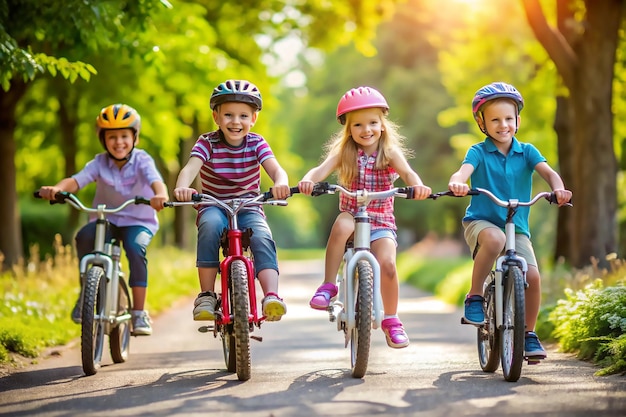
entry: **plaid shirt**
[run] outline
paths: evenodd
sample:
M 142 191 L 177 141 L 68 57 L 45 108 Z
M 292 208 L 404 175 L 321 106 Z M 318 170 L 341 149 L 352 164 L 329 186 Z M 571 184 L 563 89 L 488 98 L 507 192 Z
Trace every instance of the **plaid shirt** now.
M 390 189 L 394 186 L 394 182 L 399 176 L 393 168 L 389 166 L 384 169 L 375 169 L 377 151 L 369 157 L 359 148 L 357 161 L 358 167 L 358 175 L 348 189 L 352 191 L 359 190 L 378 191 L 382 191 Z M 394 196 L 383 200 L 375 200 L 370 202 L 367 208 L 370 218 L 372 230 L 379 229 L 386 229 L 397 230 L 394 214 Z M 341 212 L 348 212 L 355 216 L 358 208 L 356 198 L 350 197 L 340 193 L 339 208 Z

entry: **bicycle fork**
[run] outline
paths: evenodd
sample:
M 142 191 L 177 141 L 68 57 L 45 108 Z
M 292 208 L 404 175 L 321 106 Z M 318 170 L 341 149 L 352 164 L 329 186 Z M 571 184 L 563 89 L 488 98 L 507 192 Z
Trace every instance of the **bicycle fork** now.
M 496 327 L 497 329 L 501 329 L 503 324 L 503 305 L 504 283 L 504 275 L 507 270 L 510 263 L 514 263 L 522 268 L 524 280 L 528 269 L 526 260 L 524 258 L 517 256 L 515 249 L 515 223 L 509 222 L 505 224 L 506 238 L 505 255 L 501 256 L 497 259 L 495 271 L 495 305 Z

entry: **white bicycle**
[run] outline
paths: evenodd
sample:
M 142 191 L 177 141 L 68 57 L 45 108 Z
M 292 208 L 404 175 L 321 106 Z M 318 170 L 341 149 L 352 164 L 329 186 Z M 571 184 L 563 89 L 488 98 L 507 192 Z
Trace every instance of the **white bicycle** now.
M 345 337 L 345 348 L 350 344 L 351 352 L 351 375 L 355 378 L 362 378 L 365 374 L 368 366 L 371 332 L 372 328 L 380 328 L 384 314 L 380 289 L 380 265 L 370 250 L 370 238 L 371 226 L 367 206 L 371 201 L 385 199 L 390 197 L 413 198 L 413 187 L 393 188 L 385 191 L 375 192 L 364 190 L 359 190 L 352 192 L 338 185 L 321 182 L 315 184 L 312 195 L 334 194 L 338 191 L 357 199 L 358 210 L 354 218 L 354 231 L 353 238 L 347 243 L 343 258 L 343 267 L 337 278 L 338 293 L 336 299 L 328 306 L 329 320 L 337 323 L 337 330 L 343 332 Z
M 485 323 L 477 327 L 477 344 L 480 366 L 484 372 L 495 372 L 501 362 L 505 380 L 515 382 L 520 378 L 523 362 L 526 361 L 530 364 L 538 364 L 543 357 L 524 356 L 525 330 L 525 289 L 527 288 L 526 275 L 528 269 L 526 260 L 517 254 L 515 246 L 515 227 L 514 216 L 518 207 L 531 206 L 541 199 L 547 199 L 551 204 L 557 202 L 556 196 L 550 192 L 540 192 L 527 202 L 521 202 L 517 199 L 501 200 L 488 190 L 480 188 L 470 189 L 467 195 L 486 195 L 496 204 L 507 209 L 505 228 L 506 240 L 504 254 L 496 260 L 495 266 L 486 279 L 483 288 Z M 434 194 L 435 199 L 441 196 L 455 196 L 450 190 Z M 468 324 L 463 317 L 460 322 Z

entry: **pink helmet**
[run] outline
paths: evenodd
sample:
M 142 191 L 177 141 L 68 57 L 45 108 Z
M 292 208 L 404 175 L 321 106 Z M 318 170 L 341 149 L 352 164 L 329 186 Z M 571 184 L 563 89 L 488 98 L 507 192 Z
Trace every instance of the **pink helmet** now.
M 383 108 L 385 113 L 389 111 L 389 107 L 384 97 L 380 92 L 373 88 L 364 86 L 362 87 L 354 88 L 345 93 L 340 100 L 337 107 L 336 117 L 341 124 L 345 124 L 346 120 L 345 115 L 349 112 L 362 109 L 371 108 Z

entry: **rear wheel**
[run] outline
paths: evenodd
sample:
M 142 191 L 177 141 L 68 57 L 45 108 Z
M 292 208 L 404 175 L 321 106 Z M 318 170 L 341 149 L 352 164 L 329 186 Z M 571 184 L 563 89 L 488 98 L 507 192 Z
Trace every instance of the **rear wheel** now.
M 131 306 L 129 292 L 125 282 L 120 275 L 119 281 L 118 292 L 117 324 L 112 328 L 109 336 L 110 350 L 111 356 L 114 363 L 123 363 L 128 359 L 131 334 L 130 317 L 131 319 Z
M 230 284 L 232 288 L 233 297 L 232 302 L 234 326 L 234 332 L 236 359 L 236 370 L 239 381 L 249 380 L 251 374 L 250 351 L 250 340 L 249 335 L 250 331 L 249 318 L 249 303 L 247 271 L 245 264 L 242 260 L 236 260 L 231 263 L 230 270 Z
M 369 262 L 363 260 L 357 263 L 357 273 L 355 279 L 355 288 L 357 292 L 355 302 L 356 325 L 351 334 L 351 356 L 352 376 L 355 378 L 361 378 L 365 375 L 368 364 L 372 323 L 373 295 L 373 275 L 372 268 Z
M 514 382 L 519 379 L 524 358 L 525 313 L 525 294 L 524 277 L 521 269 L 514 265 L 509 267 L 504 277 L 503 300 L 503 325 L 501 331 L 501 360 L 504 377 L 507 381 Z
M 485 320 L 485 324 L 477 329 L 477 338 L 479 362 L 481 367 L 484 372 L 495 372 L 499 366 L 500 356 L 500 351 L 499 332 L 496 327 L 495 306 L 495 291 L 494 272 L 492 271 L 485 287 L 483 295 L 484 299 Z
M 98 266 L 93 266 L 86 272 L 83 304 L 82 309 L 81 338 L 81 352 L 83 369 L 86 375 L 92 375 L 96 374 L 102 359 L 105 333 L 104 325 L 105 327 L 104 319 L 106 280 L 104 274 L 104 270 Z

